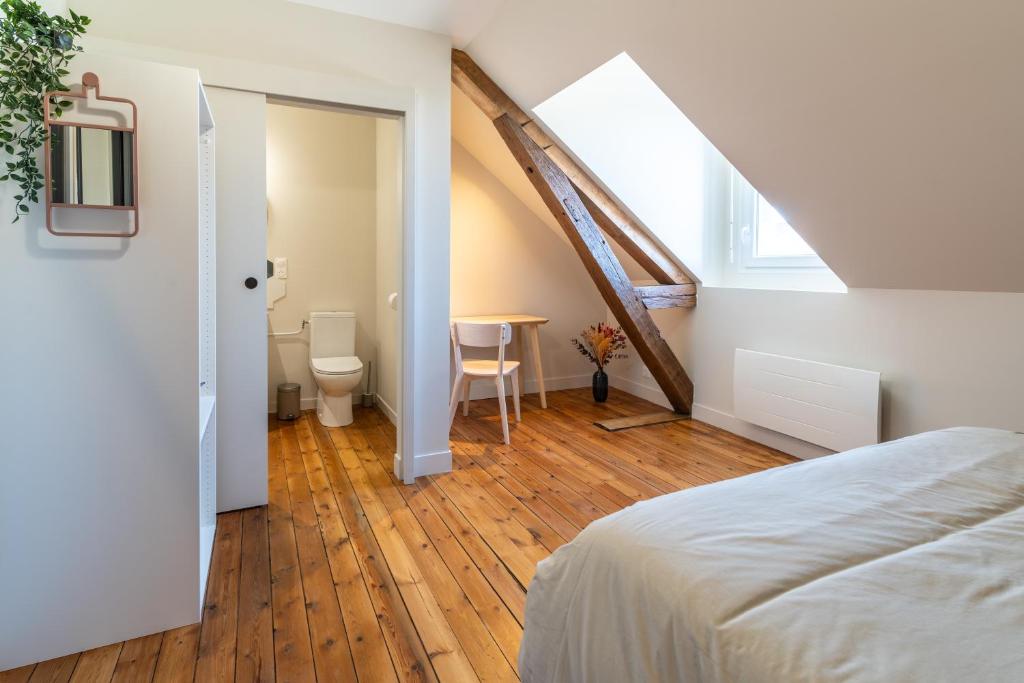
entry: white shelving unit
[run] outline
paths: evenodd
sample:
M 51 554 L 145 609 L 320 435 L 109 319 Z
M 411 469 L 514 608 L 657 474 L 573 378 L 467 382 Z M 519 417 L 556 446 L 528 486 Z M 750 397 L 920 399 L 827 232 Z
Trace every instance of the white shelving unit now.
M 216 473 L 217 467 L 216 426 L 216 214 L 214 153 L 215 149 L 214 122 L 204 89 L 200 83 L 199 90 L 199 229 L 199 418 L 198 453 L 199 509 L 199 606 L 202 610 L 216 527 Z

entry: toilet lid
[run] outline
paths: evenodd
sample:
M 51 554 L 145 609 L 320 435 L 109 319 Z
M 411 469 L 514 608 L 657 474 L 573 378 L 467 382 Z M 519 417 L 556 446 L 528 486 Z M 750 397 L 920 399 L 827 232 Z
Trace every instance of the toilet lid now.
M 312 366 L 315 371 L 327 374 L 351 374 L 360 371 L 363 367 L 359 357 L 336 357 L 316 358 L 312 359 Z

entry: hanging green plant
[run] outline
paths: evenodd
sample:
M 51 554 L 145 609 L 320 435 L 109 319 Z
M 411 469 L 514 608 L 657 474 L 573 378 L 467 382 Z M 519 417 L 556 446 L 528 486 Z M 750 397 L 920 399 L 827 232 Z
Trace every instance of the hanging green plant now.
M 6 161 L 6 173 L 0 176 L 0 181 L 15 181 L 20 193 L 13 195 L 16 202 L 14 222 L 29 212 L 30 205 L 39 201 L 39 190 L 43 188 L 43 175 L 39 168 L 38 152 L 44 144 L 48 133 L 43 122 L 42 97 L 46 91 L 68 90 L 61 80 L 70 73 L 66 68 L 76 53 L 83 49 L 74 43 L 84 32 L 91 19 L 69 10 L 69 17 L 49 16 L 38 3 L 22 0 L 0 0 L 0 86 L 0 146 L 13 160 Z M 67 100 L 52 101 L 52 114 L 57 117 L 71 104 Z

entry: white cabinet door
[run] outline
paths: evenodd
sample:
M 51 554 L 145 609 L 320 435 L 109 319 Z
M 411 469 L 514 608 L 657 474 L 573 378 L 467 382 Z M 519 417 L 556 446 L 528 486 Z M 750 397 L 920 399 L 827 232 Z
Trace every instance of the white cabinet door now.
M 206 88 L 216 125 L 217 247 L 217 435 L 218 450 L 217 495 L 218 512 L 266 504 L 268 499 L 267 456 L 267 380 L 266 261 L 267 216 L 266 211 L 266 101 L 263 95 L 211 87 Z

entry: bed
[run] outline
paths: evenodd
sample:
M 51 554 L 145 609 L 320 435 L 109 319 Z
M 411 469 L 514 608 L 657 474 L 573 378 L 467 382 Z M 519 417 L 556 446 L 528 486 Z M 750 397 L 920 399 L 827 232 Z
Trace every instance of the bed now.
M 1024 435 L 1000 430 L 957 428 L 923 434 L 675 493 L 642 502 L 597 521 L 539 565 L 529 589 L 519 667 L 524 682 L 574 682 L 793 683 L 801 681 L 1024 682 Z

